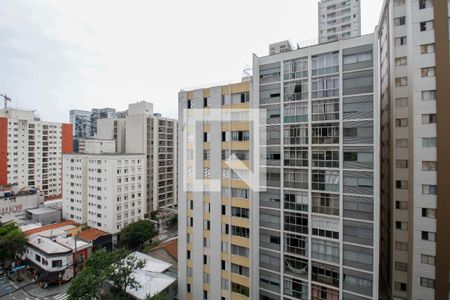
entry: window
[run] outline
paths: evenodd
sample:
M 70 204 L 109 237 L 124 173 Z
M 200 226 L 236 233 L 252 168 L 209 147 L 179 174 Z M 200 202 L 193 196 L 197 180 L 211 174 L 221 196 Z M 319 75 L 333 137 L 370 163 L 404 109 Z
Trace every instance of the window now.
M 395 46 L 401 46 L 406 45 L 407 41 L 407 37 L 405 36 L 403 37 L 395 38 Z
M 358 53 L 349 55 L 345 55 L 343 59 L 345 65 L 355 63 L 365 62 L 368 61 L 372 61 L 372 52 L 369 51 L 369 52 Z
M 401 210 L 407 210 L 408 208 L 408 202 L 404 201 L 396 201 L 396 209 Z
M 308 170 L 296 169 L 285 169 L 284 172 L 284 183 L 285 187 L 289 188 L 302 189 L 307 189 L 308 187 Z
M 53 260 L 52 263 L 52 268 L 61 268 L 62 266 L 62 260 Z
M 396 161 L 396 168 L 404 168 L 402 169 L 408 168 L 408 160 L 404 160 L 398 159 Z
M 242 218 L 249 218 L 249 209 L 245 208 L 236 207 L 232 207 L 232 216 Z
M 248 257 L 249 255 L 249 249 L 244 247 L 232 244 L 231 247 L 231 253 L 234 255 L 242 256 L 244 257 Z
M 408 148 L 408 139 L 396 139 L 396 147 L 399 148 Z
M 407 118 L 403 118 L 401 119 L 396 119 L 395 121 L 396 127 L 408 127 L 408 120 Z
M 394 19 L 394 26 L 398 26 L 405 25 L 406 23 L 406 16 L 401 16 L 403 17 L 398 17 Z
M 408 105 L 408 98 L 398 98 L 395 100 L 396 106 L 397 107 L 407 107 Z
M 435 161 L 422 161 L 422 171 L 437 171 L 437 162 Z
M 312 247 L 311 251 L 312 258 L 314 258 L 335 263 L 339 263 L 340 252 L 340 248 L 338 243 L 331 241 L 322 240 L 314 238 L 312 240 Z
M 312 58 L 312 75 L 314 76 L 328 74 L 333 73 L 337 73 L 339 69 L 339 52 L 331 52 L 333 53 L 328 53 L 320 55 L 314 56 Z
M 284 62 L 284 80 L 288 80 L 298 78 L 303 78 L 308 76 L 308 59 L 306 56 L 305 58 L 301 58 Z
M 284 240 L 284 251 L 290 253 L 303 256 L 308 256 L 308 238 L 305 237 L 300 235 L 285 233 Z
M 406 283 L 398 282 L 396 281 L 394 285 L 395 290 L 406 292 L 407 288 L 407 287 Z
M 433 0 L 419 0 L 419 9 L 424 9 L 433 7 Z
M 397 87 L 402 86 L 407 86 L 408 84 L 408 78 L 406 77 L 400 77 L 395 79 L 395 84 Z
M 424 44 L 420 46 L 421 52 L 421 54 L 430 54 L 435 52 L 435 44 L 433 43 L 431 44 Z
M 35 254 L 35 259 L 37 262 L 41 262 L 41 256 L 37 254 Z
M 320 121 L 339 120 L 339 99 L 330 99 L 328 100 L 324 100 L 312 101 L 312 121 Z
M 296 80 L 298 81 L 285 82 L 284 85 L 284 100 L 287 101 L 293 101 L 304 100 L 308 99 L 308 81 L 306 80 Z
M 403 222 L 397 221 L 395 222 L 396 226 L 396 229 L 403 230 L 408 230 L 408 224 L 407 222 Z
M 291 212 L 286 212 L 284 215 L 284 228 L 286 231 L 290 231 L 296 233 L 300 233 L 307 234 L 308 232 L 308 216 L 304 214 Z
M 424 231 L 421 232 L 422 240 L 424 240 L 434 242 L 436 241 L 436 233 L 432 232 Z
M 435 29 L 434 28 L 434 21 L 427 21 L 423 22 L 420 22 L 420 30 L 421 32 L 431 30 Z
M 422 217 L 432 218 L 436 218 L 436 209 L 428 208 L 422 208 Z
M 284 122 L 286 123 L 307 122 L 308 120 L 308 102 L 301 101 L 303 102 L 301 102 L 285 104 L 284 109 Z
M 436 124 L 437 122 L 437 114 L 423 114 L 422 117 L 422 124 Z
M 284 195 L 284 208 L 289 210 L 300 211 L 308 211 L 308 196 L 306 192 L 286 192 Z
M 394 0 L 394 5 L 397 6 L 405 5 L 405 0 Z
M 399 189 L 408 189 L 408 181 L 397 180 L 396 183 L 396 188 Z
M 232 263 L 231 266 L 231 272 L 233 273 L 240 274 L 238 275 L 249 277 L 249 268 L 236 264 Z
M 400 58 L 396 58 L 395 61 L 395 65 L 398 66 L 402 66 L 407 65 L 407 57 L 398 57 Z
M 426 67 L 421 69 L 421 77 L 435 77 L 435 67 Z
M 249 193 L 248 189 L 232 188 L 231 191 L 231 197 L 235 198 L 239 198 L 248 199 L 249 197 Z
M 284 150 L 284 166 L 303 167 L 307 167 L 308 165 L 308 148 L 304 147 L 285 147 Z
M 407 251 L 408 249 L 408 243 L 404 242 L 402 242 L 396 241 L 395 244 L 395 249 L 401 251 Z
M 313 167 L 328 168 L 339 168 L 339 152 L 337 148 L 314 147 L 312 151 L 312 163 Z
M 408 267 L 407 263 L 397 262 L 396 260 L 395 265 L 395 269 L 399 271 L 406 272 L 407 272 Z
M 245 286 L 232 282 L 232 291 L 236 293 L 241 294 L 245 296 L 249 297 L 249 288 Z
M 437 195 L 437 185 L 431 185 L 423 184 L 422 187 L 422 194 L 425 195 Z
M 339 197 L 338 195 L 322 193 L 312 193 L 312 212 L 317 213 L 333 215 L 339 215 Z
M 308 127 L 304 125 L 288 125 L 290 126 L 285 126 L 284 131 L 284 140 L 285 144 L 297 145 L 298 144 L 308 144 Z
M 425 90 L 427 91 L 422 91 L 421 93 L 422 97 L 422 101 L 436 100 L 436 91 L 434 90 Z
M 427 278 L 425 277 L 421 277 L 420 279 L 420 283 L 422 287 L 424 287 L 434 289 L 435 287 L 435 280 L 433 279 Z
M 249 238 L 250 230 L 251 229 L 243 227 L 237 226 L 231 226 L 232 231 L 231 234 L 235 236 L 241 236 L 239 237 Z
M 339 171 L 323 170 L 313 170 L 312 173 L 312 189 L 320 191 L 339 192 Z
M 334 266 L 324 264 L 320 263 L 312 262 L 312 280 L 317 282 L 339 287 L 339 268 Z
M 428 255 L 422 254 L 421 257 L 421 262 L 422 264 L 435 265 L 435 256 Z
M 428 138 L 423 138 L 422 141 L 422 146 L 425 148 L 432 148 L 436 147 L 436 138 L 434 137 L 426 137 Z
M 320 124 L 313 124 L 312 131 L 312 143 L 315 144 L 335 144 L 339 143 L 339 123 L 324 123 Z
M 314 78 L 312 80 L 312 98 L 315 99 L 320 98 L 335 97 L 339 96 L 339 76 L 324 76 L 326 77 Z

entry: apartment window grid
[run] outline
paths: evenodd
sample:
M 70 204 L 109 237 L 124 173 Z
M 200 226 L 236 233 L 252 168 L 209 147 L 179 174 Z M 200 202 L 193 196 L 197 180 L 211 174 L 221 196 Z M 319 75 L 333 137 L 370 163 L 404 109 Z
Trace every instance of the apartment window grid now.
M 333 63 L 332 57 L 327 62 L 325 58 L 321 62 L 317 59 L 313 62 L 311 57 L 312 78 L 310 89 L 311 101 L 311 114 L 315 125 L 311 124 L 306 127 L 289 125 L 280 126 L 285 136 L 279 143 L 286 145 L 281 150 L 284 154 L 282 161 L 282 166 L 293 166 L 293 151 L 294 145 L 305 146 L 307 159 L 309 151 L 316 149 L 321 151 L 317 152 L 316 159 L 316 166 L 312 166 L 314 174 L 309 172 L 314 187 L 324 195 L 316 199 L 324 199 L 309 210 L 315 210 L 319 214 L 328 214 L 332 216 L 339 216 L 339 195 L 334 193 L 339 192 L 340 173 L 333 170 L 322 170 L 313 168 L 340 168 L 339 151 L 343 151 L 338 147 L 336 153 L 330 144 L 339 145 L 339 122 L 334 123 L 330 122 L 340 120 L 339 78 L 335 73 L 339 72 L 339 59 Z M 284 216 L 284 230 L 296 228 L 297 234 L 304 231 L 307 235 L 308 230 L 304 223 L 302 214 L 285 211 Z M 317 236 L 322 236 L 339 237 L 339 233 L 331 230 L 315 229 Z M 307 266 L 300 262 L 295 262 L 284 255 L 284 261 L 292 261 L 284 268 L 287 275 L 286 268 L 302 268 Z M 294 80 L 298 78 L 288 74 L 292 74 L 292 70 L 281 70 L 285 75 L 281 81 L 281 89 L 284 85 L 283 80 Z M 310 137 L 317 146 L 307 149 Z M 300 167 L 308 167 L 308 159 L 303 163 L 294 163 Z M 361 62 L 372 58 L 371 52 L 370 55 L 361 56 Z M 338 291 L 329 290 L 328 294 L 337 293 L 334 295 L 339 295 Z M 302 253 L 299 247 L 289 247 L 290 251 L 297 249 Z M 284 117 L 292 114 L 284 110 Z M 285 294 L 290 295 L 285 284 Z M 303 161 L 298 155 L 296 154 L 297 161 Z M 284 182 L 284 188 L 291 183 Z M 285 179 L 292 175 L 284 174 Z M 359 56 L 354 56 L 358 63 Z M 337 258 L 328 258 L 332 261 Z M 286 97 L 283 97 L 286 105 Z M 286 125 L 286 119 L 282 119 Z M 291 149 L 287 153 L 286 149 Z M 334 56 L 330 53 L 329 57 Z M 310 242 L 312 237 L 309 237 Z

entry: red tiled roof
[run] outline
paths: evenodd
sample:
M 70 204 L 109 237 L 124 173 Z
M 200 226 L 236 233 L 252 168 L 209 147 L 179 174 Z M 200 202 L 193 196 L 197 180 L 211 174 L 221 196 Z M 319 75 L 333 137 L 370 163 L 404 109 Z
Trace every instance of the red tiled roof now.
M 160 244 L 154 248 L 151 249 L 150 252 L 155 250 L 162 249 L 163 249 L 176 260 L 177 260 L 178 249 L 177 244 L 178 244 L 178 240 L 179 239 L 175 238 L 169 241 L 165 242 L 164 242 Z
M 96 229 L 92 228 L 79 232 L 78 237 L 86 241 L 87 241 L 91 242 L 95 240 L 99 237 L 104 235 L 108 235 L 109 233 Z
M 77 223 L 69 220 L 70 221 L 64 221 L 59 223 L 53 224 L 48 225 L 33 229 L 28 230 L 24 232 L 26 235 L 30 235 L 45 231 L 54 229 L 70 225 L 79 226 L 81 225 Z

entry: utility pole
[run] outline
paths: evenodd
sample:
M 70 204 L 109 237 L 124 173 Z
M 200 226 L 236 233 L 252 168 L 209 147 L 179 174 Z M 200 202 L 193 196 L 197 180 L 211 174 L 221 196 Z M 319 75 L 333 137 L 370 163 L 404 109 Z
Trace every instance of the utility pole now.
M 10 98 L 5 94 L 0 94 L 0 96 L 4 98 L 4 109 L 7 109 L 7 102 L 12 102 L 12 99 Z

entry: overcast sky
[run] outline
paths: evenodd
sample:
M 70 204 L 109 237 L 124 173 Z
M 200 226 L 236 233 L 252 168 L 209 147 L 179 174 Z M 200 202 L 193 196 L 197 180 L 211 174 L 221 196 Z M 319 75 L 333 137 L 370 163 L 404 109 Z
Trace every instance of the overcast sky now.
M 182 88 L 239 79 L 246 65 L 251 65 L 252 52 L 262 56 L 268 54 L 268 44 L 287 39 L 298 41 L 317 39 L 317 0 L 230 0 L 226 1 L 212 0 L 129 0 L 125 1 L 113 0 L 0 0 L 0 94 L 7 93 L 13 100 L 12 107 L 36 110 L 43 120 L 54 121 L 69 121 L 69 110 L 109 107 L 124 111 L 129 103 L 144 100 L 154 102 L 154 110 L 170 117 L 177 117 L 177 93 Z M 371 33 L 378 21 L 382 0 L 362 0 L 362 33 Z

